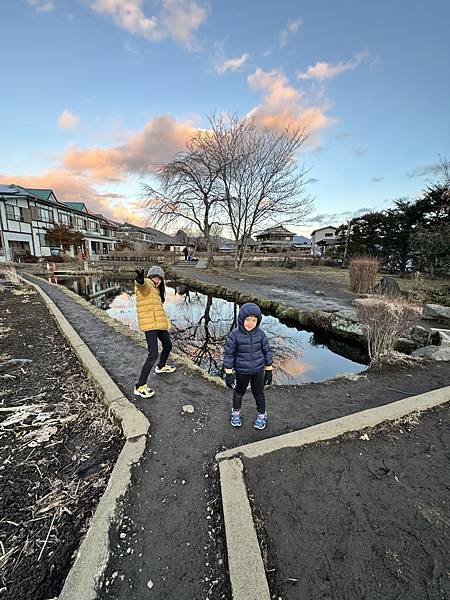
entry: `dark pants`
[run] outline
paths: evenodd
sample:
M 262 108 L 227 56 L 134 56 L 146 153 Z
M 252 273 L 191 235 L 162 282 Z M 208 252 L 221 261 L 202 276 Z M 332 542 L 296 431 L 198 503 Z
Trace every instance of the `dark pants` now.
M 242 399 L 250 383 L 252 393 L 255 399 L 258 413 L 265 413 L 265 407 L 264 380 L 265 369 L 263 369 L 251 375 L 247 374 L 236 373 L 236 384 L 233 396 L 233 410 L 241 410 Z
M 172 349 L 172 344 L 169 332 L 165 330 L 152 330 L 145 333 L 148 349 L 148 355 L 141 372 L 137 385 L 139 387 L 145 384 L 153 366 L 158 357 L 158 338 L 162 344 L 162 351 L 158 365 L 159 369 L 165 366 L 167 359 Z

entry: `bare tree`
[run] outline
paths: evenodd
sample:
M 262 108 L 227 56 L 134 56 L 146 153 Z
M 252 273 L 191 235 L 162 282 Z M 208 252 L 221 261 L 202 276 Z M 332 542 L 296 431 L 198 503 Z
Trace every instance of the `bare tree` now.
M 159 183 L 158 189 L 148 185 L 144 185 L 148 213 L 156 225 L 166 226 L 181 221 L 187 221 L 197 228 L 205 238 L 209 267 L 212 262 L 213 244 L 211 232 L 215 225 L 221 224 L 218 218 L 218 205 L 222 198 L 220 187 L 219 170 L 215 161 L 215 157 L 211 155 L 208 131 L 199 131 L 194 137 L 187 142 L 185 151 L 181 152 L 170 162 L 159 169 L 156 176 Z
M 210 148 L 209 153 L 213 157 L 219 171 L 223 197 L 221 208 L 225 208 L 227 224 L 231 229 L 235 242 L 234 266 L 237 271 L 241 270 L 249 239 L 259 229 L 267 226 L 298 222 L 312 211 L 312 199 L 306 195 L 304 190 L 306 170 L 298 167 L 296 155 L 307 139 L 304 129 L 286 129 L 280 132 L 270 128 L 259 128 L 253 117 L 241 120 L 234 114 L 210 118 L 212 132 L 207 138 Z

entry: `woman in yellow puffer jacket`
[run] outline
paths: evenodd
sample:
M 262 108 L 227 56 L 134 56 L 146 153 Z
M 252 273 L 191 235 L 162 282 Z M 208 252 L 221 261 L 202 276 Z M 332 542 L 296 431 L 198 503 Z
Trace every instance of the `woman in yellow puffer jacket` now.
M 171 325 L 163 306 L 165 298 L 165 285 L 163 269 L 157 266 L 153 266 L 148 270 L 147 278 L 144 278 L 144 270 L 136 270 L 135 285 L 138 321 L 140 329 L 145 333 L 148 349 L 148 355 L 143 367 L 138 381 L 134 389 L 134 394 L 146 398 L 151 398 L 155 392 L 147 386 L 147 380 L 152 368 L 158 357 L 158 338 L 162 344 L 162 350 L 159 362 L 155 369 L 155 373 L 173 373 L 177 368 L 165 364 L 172 348 L 169 330 Z

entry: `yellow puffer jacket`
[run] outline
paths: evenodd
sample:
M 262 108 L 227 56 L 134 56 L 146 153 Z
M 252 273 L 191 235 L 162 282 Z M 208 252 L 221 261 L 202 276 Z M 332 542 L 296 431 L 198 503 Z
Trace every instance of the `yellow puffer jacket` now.
M 151 280 L 146 278 L 143 285 L 135 283 L 138 322 L 139 326 L 142 331 L 157 330 L 169 330 L 171 326 L 170 321 L 165 312 L 158 289 Z

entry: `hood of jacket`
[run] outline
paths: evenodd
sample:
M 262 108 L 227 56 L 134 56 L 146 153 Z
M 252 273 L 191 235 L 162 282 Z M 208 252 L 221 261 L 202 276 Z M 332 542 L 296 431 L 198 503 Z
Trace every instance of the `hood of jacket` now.
M 253 315 L 257 317 L 257 326 L 251 331 L 253 332 L 257 330 L 261 322 L 262 318 L 261 310 L 256 304 L 252 303 L 246 303 L 239 309 L 238 320 L 238 325 L 240 330 L 246 333 L 250 333 L 245 330 L 244 326 L 244 322 L 247 317 Z

